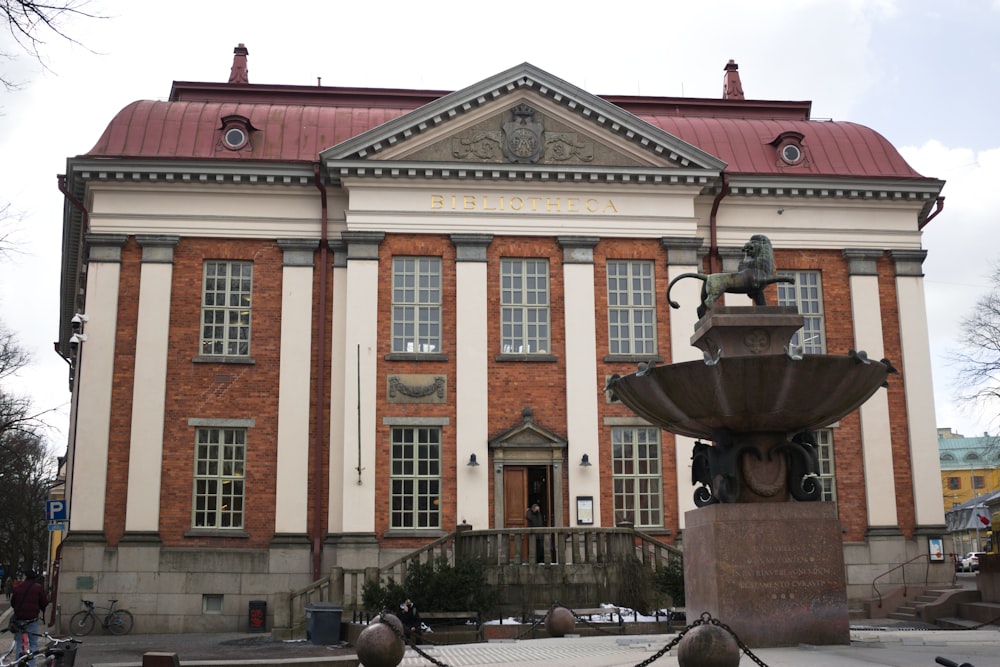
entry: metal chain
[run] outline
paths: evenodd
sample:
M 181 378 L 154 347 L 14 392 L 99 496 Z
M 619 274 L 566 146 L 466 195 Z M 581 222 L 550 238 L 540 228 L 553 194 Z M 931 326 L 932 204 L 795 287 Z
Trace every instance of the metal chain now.
M 379 617 L 379 622 L 389 627 L 394 634 L 407 646 L 408 646 L 421 656 L 435 665 L 439 667 L 448 667 L 450 666 L 442 662 L 431 656 L 422 650 L 411 640 L 407 640 L 393 624 L 385 620 L 385 615 L 390 612 L 383 612 Z
M 700 618 L 684 628 L 675 638 L 656 653 L 634 667 L 646 667 L 654 662 L 668 652 L 681 641 L 688 631 L 700 625 L 707 624 L 714 625 L 723 629 L 731 634 L 739 647 L 752 661 L 761 667 L 768 667 L 765 663 L 750 650 L 750 648 L 743 643 L 733 630 L 723 623 L 716 619 L 712 618 L 708 612 L 703 612 Z
M 589 627 L 598 632 L 614 636 L 622 634 L 620 630 L 623 622 L 621 617 L 621 613 L 619 610 L 619 632 L 612 632 L 601 627 L 594 623 L 588 618 L 584 618 L 575 611 L 571 609 L 568 610 L 573 614 L 573 616 Z

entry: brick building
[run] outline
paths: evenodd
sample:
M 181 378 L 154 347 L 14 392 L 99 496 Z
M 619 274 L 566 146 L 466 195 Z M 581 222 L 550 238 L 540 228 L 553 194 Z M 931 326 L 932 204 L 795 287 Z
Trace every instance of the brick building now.
M 697 281 L 681 281 L 672 293 L 683 307 L 672 311 L 664 300 L 668 281 L 684 272 L 728 270 L 753 232 L 770 236 L 779 268 L 798 283 L 769 288 L 770 303 L 797 304 L 808 320 L 799 340 L 808 354 L 864 349 L 873 358 L 889 357 L 902 373 L 860 409 L 819 434 L 825 500 L 839 503 L 851 601 L 867 596 L 872 577 L 927 550 L 927 538 L 944 530 L 922 278 L 921 230 L 940 209 L 941 181 L 917 174 L 879 133 L 853 123 L 810 120 L 810 102 L 745 100 L 735 63 L 726 65 L 721 100 L 594 95 L 525 63 L 454 92 L 264 85 L 247 82 L 247 49 L 239 45 L 229 83 L 174 82 L 168 101 L 134 101 L 115 116 L 90 152 L 69 159 L 66 172 L 60 348 L 72 365 L 68 534 L 61 552 L 59 594 L 65 613 L 75 611 L 79 597 L 123 599 L 143 632 L 241 628 L 248 602 L 305 585 L 335 566 L 378 565 L 467 523 L 477 528 L 523 525 L 526 505 L 538 501 L 550 525 L 575 527 L 588 507 L 598 527 L 625 521 L 682 546 L 685 512 L 694 508 L 690 470 L 691 440 L 654 429 L 602 392 L 607 376 L 633 372 L 638 362 L 668 363 L 701 358 L 688 342 L 696 320 Z

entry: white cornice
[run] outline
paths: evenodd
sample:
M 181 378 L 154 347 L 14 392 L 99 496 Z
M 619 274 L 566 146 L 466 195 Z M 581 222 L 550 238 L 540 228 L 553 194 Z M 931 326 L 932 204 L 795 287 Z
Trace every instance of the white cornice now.
M 613 134 L 683 168 L 693 167 L 713 171 L 723 170 L 726 165 L 722 160 L 646 122 L 621 108 L 564 81 L 528 63 L 524 63 L 462 90 L 450 94 L 321 152 L 322 159 L 329 167 L 341 160 L 366 160 L 388 147 L 393 147 L 417 135 L 437 128 L 462 115 L 517 91 L 530 90 L 592 125 L 595 130 Z

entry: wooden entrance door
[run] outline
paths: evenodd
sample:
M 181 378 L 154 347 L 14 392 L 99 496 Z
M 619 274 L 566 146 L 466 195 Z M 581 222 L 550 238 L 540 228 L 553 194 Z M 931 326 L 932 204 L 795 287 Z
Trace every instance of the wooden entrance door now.
M 504 504 L 504 527 L 515 528 L 522 528 L 527 526 L 526 514 L 528 498 L 528 467 L 520 465 L 508 465 L 503 468 Z M 511 535 L 508 545 L 508 557 L 511 562 L 527 562 L 528 552 L 528 543 L 525 535 L 520 540 Z

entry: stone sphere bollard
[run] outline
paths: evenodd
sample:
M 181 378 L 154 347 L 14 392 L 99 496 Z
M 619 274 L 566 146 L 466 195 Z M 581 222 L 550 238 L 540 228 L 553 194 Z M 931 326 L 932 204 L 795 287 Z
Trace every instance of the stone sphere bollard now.
M 575 620 L 574 616 L 570 610 L 564 607 L 554 607 L 548 614 L 545 620 L 545 628 L 550 637 L 562 637 L 573 632 L 575 628 Z
M 365 667 L 395 667 L 400 664 L 405 652 L 405 644 L 403 640 L 403 626 L 400 620 L 391 613 L 384 617 L 376 616 L 368 626 L 360 633 L 355 647 L 360 663 Z
M 694 627 L 682 638 L 678 645 L 677 657 L 679 667 L 738 667 L 740 660 L 740 651 L 735 639 L 729 632 L 716 625 L 703 624 Z

